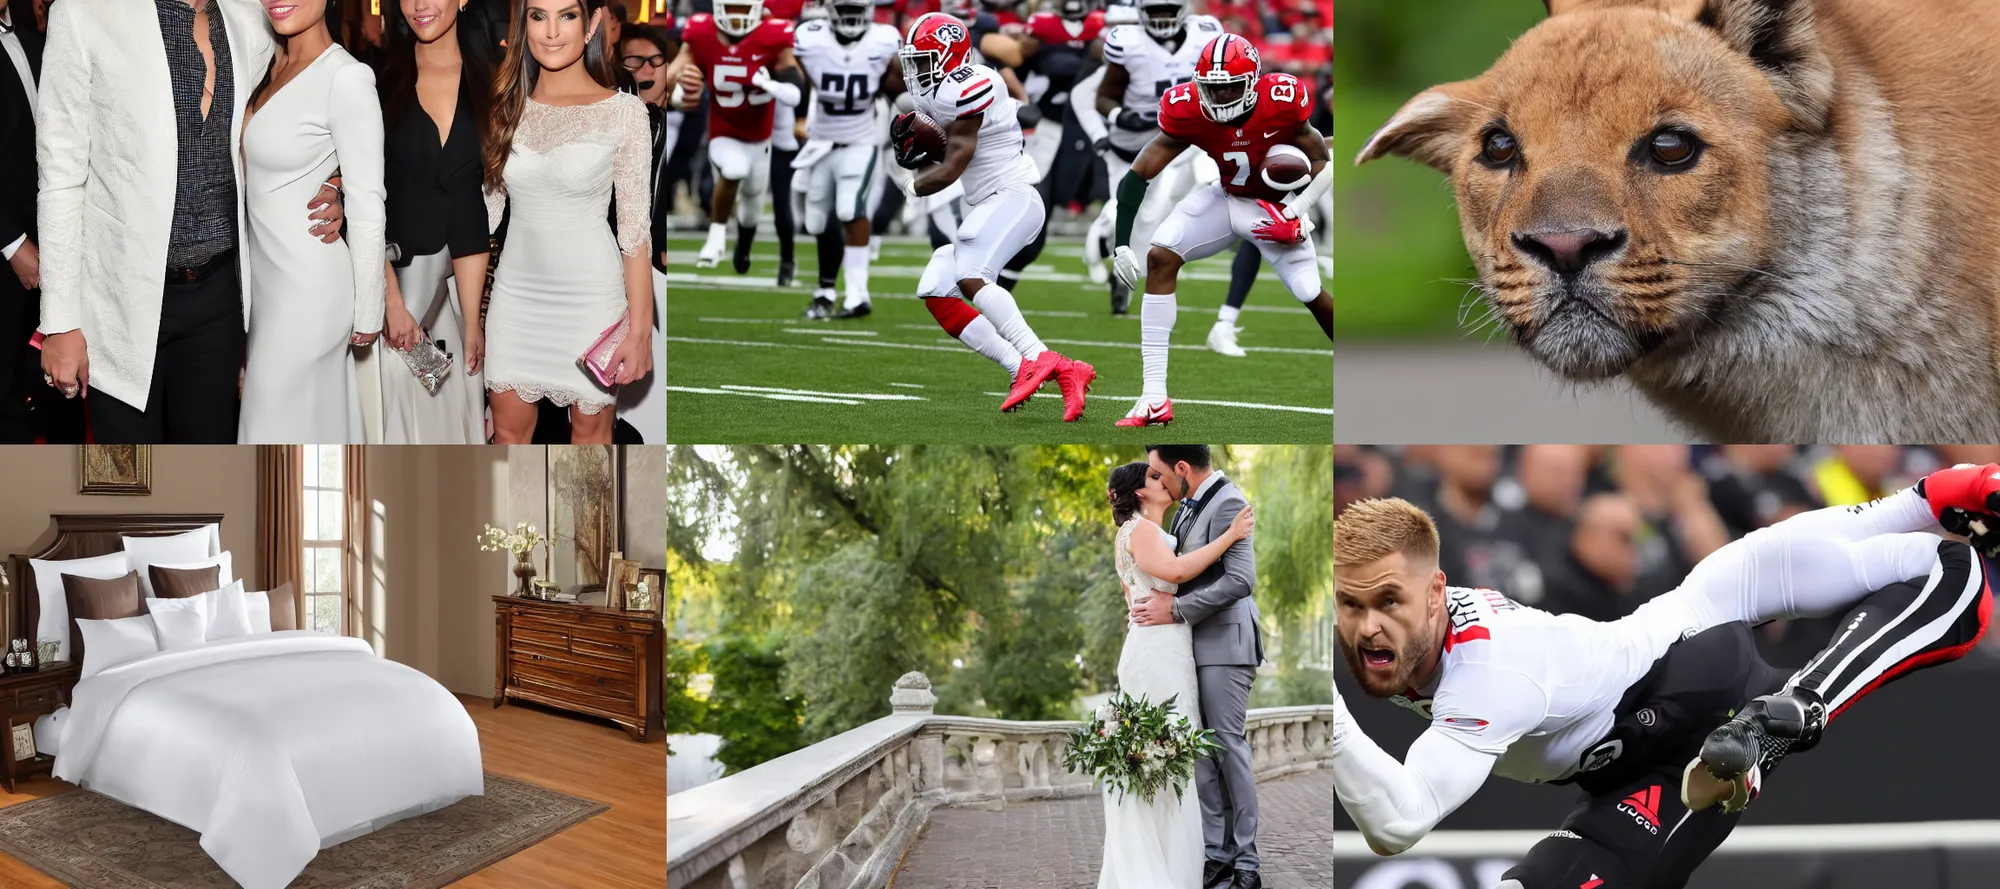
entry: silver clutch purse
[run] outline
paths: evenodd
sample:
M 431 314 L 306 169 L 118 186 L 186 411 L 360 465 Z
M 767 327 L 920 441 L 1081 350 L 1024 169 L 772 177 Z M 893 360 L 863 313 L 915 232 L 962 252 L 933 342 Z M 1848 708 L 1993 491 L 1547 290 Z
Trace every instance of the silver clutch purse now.
M 420 331 L 419 341 L 409 350 L 397 350 L 417 380 L 430 395 L 435 395 L 452 370 L 452 357 L 437 346 L 425 331 Z

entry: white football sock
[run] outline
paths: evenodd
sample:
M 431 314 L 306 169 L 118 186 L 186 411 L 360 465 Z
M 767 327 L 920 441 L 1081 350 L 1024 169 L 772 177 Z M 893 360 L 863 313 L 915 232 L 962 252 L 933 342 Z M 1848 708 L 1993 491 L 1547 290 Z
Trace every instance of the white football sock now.
M 1142 397 L 1155 404 L 1167 397 L 1167 376 L 1169 341 L 1177 319 L 1177 306 L 1175 293 L 1160 294 L 1146 293 L 1143 297 L 1140 313 L 1142 336 L 1141 346 L 1143 375 Z
M 1026 360 L 1033 361 L 1047 348 L 1028 325 L 1017 306 L 1012 294 L 998 285 L 988 283 L 972 299 L 974 306 L 979 309 L 983 316 L 992 320 L 997 330 Z
M 960 341 L 980 354 L 998 363 L 1008 371 L 1010 381 L 1017 374 L 1023 357 L 1000 333 L 989 319 L 983 315 L 968 324 L 959 334 Z
M 869 302 L 869 246 L 848 246 L 844 248 L 843 267 L 845 278 L 845 307 L 852 308 Z
M 702 250 L 707 251 L 713 248 L 719 248 L 726 243 L 727 223 L 711 223 L 708 230 L 707 240 Z
M 1240 308 L 1226 304 L 1219 309 L 1217 318 L 1219 322 L 1234 325 L 1240 314 Z

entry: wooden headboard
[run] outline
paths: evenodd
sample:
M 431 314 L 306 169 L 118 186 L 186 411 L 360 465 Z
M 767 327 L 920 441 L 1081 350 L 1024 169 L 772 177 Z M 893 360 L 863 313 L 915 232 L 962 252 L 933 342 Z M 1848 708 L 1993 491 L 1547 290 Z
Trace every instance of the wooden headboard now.
M 8 638 L 29 638 L 33 645 L 40 613 L 39 598 L 35 576 L 28 563 L 30 559 L 63 560 L 86 558 L 124 550 L 121 536 L 161 536 L 187 532 L 211 524 L 219 525 L 223 518 L 220 514 L 71 514 L 51 516 L 56 532 L 54 540 L 37 553 L 10 556 L 9 575 L 13 582 L 14 601 L 6 608 L 10 619 Z M 76 625 L 73 619 L 70 626 L 71 644 L 75 644 Z

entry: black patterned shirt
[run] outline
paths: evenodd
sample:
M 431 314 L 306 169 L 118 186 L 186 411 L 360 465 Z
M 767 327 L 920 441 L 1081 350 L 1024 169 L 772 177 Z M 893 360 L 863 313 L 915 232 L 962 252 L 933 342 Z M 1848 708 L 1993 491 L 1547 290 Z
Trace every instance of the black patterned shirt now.
M 187 0 L 155 0 L 163 35 L 175 106 L 178 158 L 175 198 L 167 262 L 168 269 L 197 267 L 237 245 L 237 197 L 231 153 L 233 114 L 232 60 L 222 11 L 211 2 L 208 11 L 209 38 L 215 65 L 215 91 L 205 120 L 201 111 L 207 68 L 193 34 L 196 11 Z

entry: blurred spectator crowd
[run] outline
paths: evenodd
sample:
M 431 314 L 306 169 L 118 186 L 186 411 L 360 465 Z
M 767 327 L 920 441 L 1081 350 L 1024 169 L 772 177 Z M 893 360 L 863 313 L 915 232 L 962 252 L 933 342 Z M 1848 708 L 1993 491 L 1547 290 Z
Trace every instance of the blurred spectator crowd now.
M 1960 463 L 2000 462 L 2000 446 L 1903 447 L 1899 446 L 1794 447 L 1789 445 L 1645 446 L 1528 445 L 1524 446 L 1336 447 L 1336 514 L 1358 499 L 1401 496 L 1431 513 L 1441 534 L 1440 565 L 1451 585 L 1495 589 L 1528 606 L 1607 621 L 1627 615 L 1643 602 L 1677 586 L 1696 562 L 1731 540 L 1805 510 L 1859 504 L 1904 488 L 1936 469 Z M 1757 631 L 1766 658 L 1778 666 L 1800 666 L 1827 643 L 1839 614 L 1821 618 L 1768 624 Z M 1985 649 L 2000 652 L 1990 637 Z

